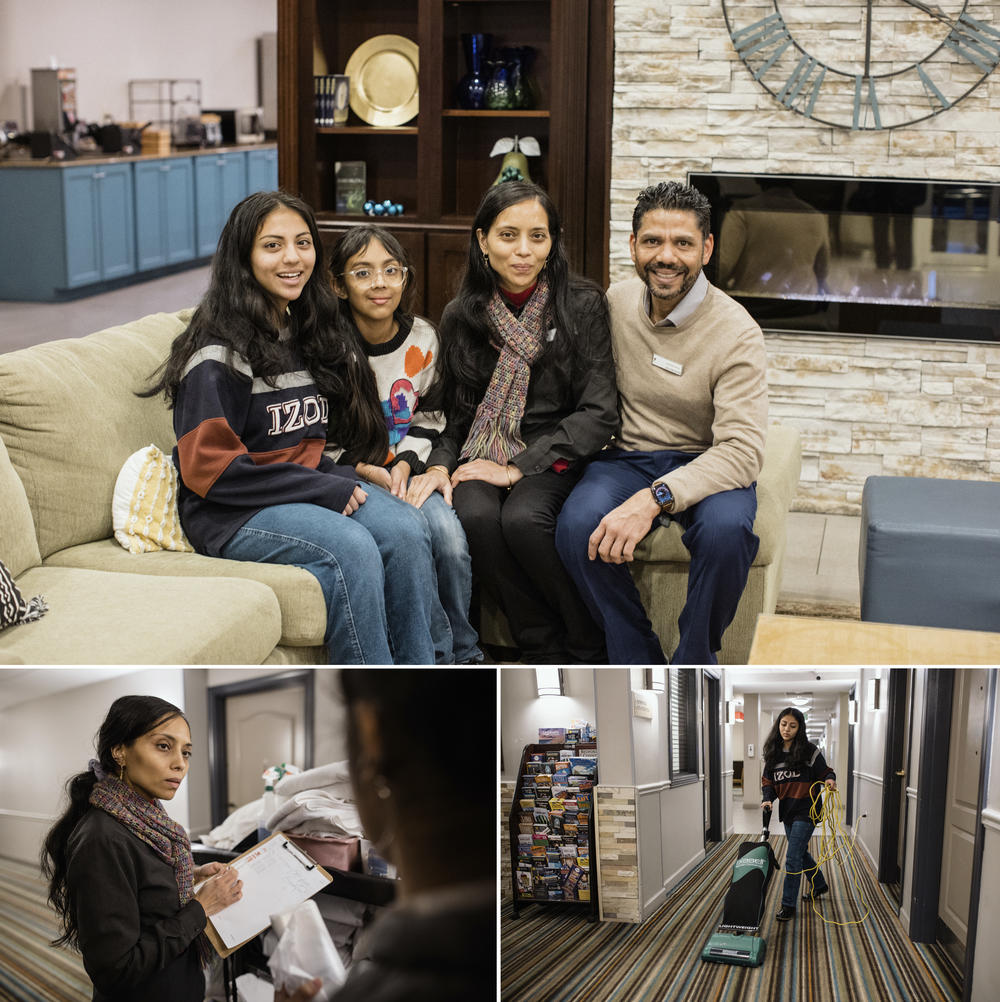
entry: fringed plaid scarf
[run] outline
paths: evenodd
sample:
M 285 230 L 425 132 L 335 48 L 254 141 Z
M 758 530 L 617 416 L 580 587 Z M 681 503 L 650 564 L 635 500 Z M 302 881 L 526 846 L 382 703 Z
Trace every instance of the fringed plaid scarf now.
M 501 342 L 501 351 L 483 399 L 478 407 L 467 437 L 460 454 L 461 459 L 485 458 L 504 466 L 526 446 L 520 436 L 520 425 L 525 406 L 531 366 L 543 349 L 549 314 L 549 288 L 544 273 L 518 317 L 513 314 L 498 289 L 487 304 L 487 314 Z
M 138 838 L 151 847 L 158 856 L 173 867 L 178 889 L 180 907 L 186 905 L 194 895 L 194 866 L 189 839 L 183 827 L 169 817 L 159 800 L 151 801 L 137 793 L 127 784 L 113 776 L 108 776 L 95 785 L 89 799 L 90 804 L 104 811 L 118 821 Z M 203 934 L 198 939 L 198 948 L 203 963 L 211 956 L 211 947 Z

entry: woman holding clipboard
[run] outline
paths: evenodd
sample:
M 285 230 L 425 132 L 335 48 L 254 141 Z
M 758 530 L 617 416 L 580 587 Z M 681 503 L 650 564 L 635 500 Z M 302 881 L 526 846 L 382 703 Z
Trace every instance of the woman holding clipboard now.
M 49 882 L 49 900 L 61 918 L 63 934 L 53 944 L 77 947 L 94 988 L 93 1002 L 203 1002 L 205 985 L 201 964 L 210 955 L 203 932 L 208 918 L 241 898 L 241 884 L 236 871 L 217 862 L 194 868 L 187 832 L 169 817 L 159 801 L 172 799 L 188 770 L 192 747 L 189 726 L 179 708 L 155 696 L 125 696 L 114 701 L 97 735 L 98 757 L 67 783 L 70 805 L 45 838 L 41 867 Z M 196 895 L 193 888 L 201 880 L 206 881 Z

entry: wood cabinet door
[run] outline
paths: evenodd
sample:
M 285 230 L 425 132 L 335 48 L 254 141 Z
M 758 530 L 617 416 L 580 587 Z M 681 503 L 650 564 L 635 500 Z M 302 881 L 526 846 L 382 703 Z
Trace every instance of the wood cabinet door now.
M 426 273 L 425 283 L 426 295 L 426 307 L 424 313 L 434 324 L 439 324 L 443 308 L 456 296 L 464 274 L 468 257 L 469 237 L 468 232 L 429 232 L 427 236 Z

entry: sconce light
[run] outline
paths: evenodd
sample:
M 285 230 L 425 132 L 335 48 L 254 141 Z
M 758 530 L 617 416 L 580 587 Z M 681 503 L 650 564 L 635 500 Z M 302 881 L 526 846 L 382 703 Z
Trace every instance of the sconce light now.
M 849 724 L 854 725 L 858 723 L 858 702 L 855 700 L 849 700 L 849 707 L 848 720 Z
M 538 696 L 564 696 L 563 669 L 556 667 L 539 667 L 535 669 L 537 692 Z
M 867 681 L 867 709 L 871 711 L 879 710 L 880 706 L 880 679 L 874 678 Z
M 645 688 L 657 692 L 666 692 L 666 668 L 661 667 L 657 668 L 646 668 Z

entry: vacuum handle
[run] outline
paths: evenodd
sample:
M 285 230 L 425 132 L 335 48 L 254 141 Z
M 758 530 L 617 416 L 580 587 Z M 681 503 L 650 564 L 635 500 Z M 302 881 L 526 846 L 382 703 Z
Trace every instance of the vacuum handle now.
M 764 834 L 768 832 L 770 822 L 772 814 L 772 810 L 769 806 L 762 809 L 763 825 Z

